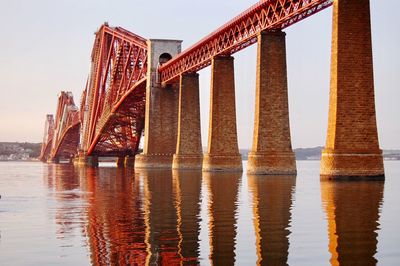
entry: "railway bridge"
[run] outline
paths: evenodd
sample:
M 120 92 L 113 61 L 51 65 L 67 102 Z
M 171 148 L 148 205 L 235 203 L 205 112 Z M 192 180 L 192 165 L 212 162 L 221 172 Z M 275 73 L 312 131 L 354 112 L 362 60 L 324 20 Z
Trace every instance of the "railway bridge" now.
M 56 162 L 64 158 L 75 158 L 76 163 L 94 166 L 98 165 L 98 158 L 104 156 L 118 157 L 118 165 L 147 168 L 201 169 L 205 171 L 242 171 L 242 160 L 238 149 L 235 107 L 234 58 L 235 53 L 252 45 L 257 44 L 256 93 L 253 144 L 248 160 L 247 172 L 253 174 L 296 174 L 296 163 L 291 144 L 289 120 L 285 34 L 284 29 L 320 11 L 333 5 L 330 96 L 327 138 L 321 161 L 321 177 L 331 178 L 354 177 L 369 178 L 384 177 L 383 157 L 378 142 L 375 108 L 369 0 L 264 0 L 258 2 L 186 50 L 181 52 L 181 40 L 146 39 L 119 27 L 111 27 L 107 24 L 102 25 L 96 34 L 91 57 L 91 70 L 78 109 L 68 91 L 61 94 L 55 119 L 47 114 L 41 160 Z M 200 127 L 199 78 L 198 71 L 211 65 L 210 114 L 207 149 L 203 154 Z M 143 136 L 143 150 L 139 152 L 139 143 Z

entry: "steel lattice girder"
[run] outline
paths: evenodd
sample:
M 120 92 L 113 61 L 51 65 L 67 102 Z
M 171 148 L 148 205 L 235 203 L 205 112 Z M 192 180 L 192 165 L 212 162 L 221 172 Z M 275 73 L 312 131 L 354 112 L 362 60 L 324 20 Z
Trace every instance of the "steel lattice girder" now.
M 82 129 L 81 148 L 85 154 L 89 155 L 95 153 L 101 155 L 112 152 L 116 154 L 123 152 L 135 153 L 137 148 L 136 142 L 140 137 L 133 128 L 134 125 L 143 123 L 131 119 L 144 119 L 144 109 L 140 107 L 139 116 L 132 112 L 125 112 L 125 117 L 119 114 L 129 106 L 141 105 L 145 100 L 145 81 L 147 69 L 147 40 L 121 28 L 111 28 L 105 23 L 97 33 L 92 53 L 92 64 L 91 71 L 81 103 L 81 112 L 88 112 L 82 114 L 83 125 Z
M 59 96 L 57 109 L 55 121 L 54 132 L 52 139 L 52 147 L 50 153 L 50 158 L 53 159 L 60 156 L 67 157 L 71 157 L 77 154 L 77 150 L 79 142 L 79 129 L 81 124 L 80 117 L 80 113 L 77 107 L 74 102 L 73 98 L 72 93 L 62 91 Z
M 40 158 L 41 161 L 47 161 L 48 157 L 49 158 L 51 150 L 52 144 L 52 138 L 50 138 L 48 142 L 45 143 L 44 141 L 42 144 L 42 148 Z
M 74 124 L 73 124 L 67 128 L 66 129 L 62 135 L 55 149 L 52 153 L 51 159 L 52 158 L 61 157 L 68 158 L 72 157 L 76 155 L 79 143 L 80 123 L 80 121 Z
M 163 65 L 159 70 L 162 83 L 170 83 L 177 79 L 180 74 L 187 72 L 196 72 L 210 65 L 212 58 L 218 55 L 230 55 L 255 43 L 260 32 L 266 30 L 280 30 L 285 28 L 332 5 L 333 0 L 264 0 L 254 5 L 244 12 L 201 40 L 197 43 Z
M 54 116 L 51 114 L 47 114 L 46 117 L 45 127 L 43 140 L 39 159 L 43 161 L 46 161 L 50 155 L 50 151 L 52 146 L 52 142 L 54 133 Z
M 97 130 L 96 137 L 93 142 L 87 153 L 88 155 L 92 154 L 105 155 L 111 156 L 132 155 L 136 154 L 144 126 L 145 108 L 145 89 L 146 81 L 144 80 L 137 84 L 130 92 L 126 93 L 126 97 L 121 99 L 108 114 L 105 114 L 103 123 L 100 122 Z

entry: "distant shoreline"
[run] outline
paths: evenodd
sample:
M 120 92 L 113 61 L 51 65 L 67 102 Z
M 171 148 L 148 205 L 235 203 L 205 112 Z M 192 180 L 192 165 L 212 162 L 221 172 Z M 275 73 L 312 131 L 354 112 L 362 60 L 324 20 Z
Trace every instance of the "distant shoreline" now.
M 39 162 L 43 162 L 37 159 L 30 159 L 28 160 L 0 160 L 0 163 L 7 162 L 20 162 L 24 163 Z M 296 158 L 296 161 L 320 161 L 320 159 L 314 158 L 307 159 L 301 158 L 300 159 Z M 384 161 L 400 161 L 400 159 L 398 158 L 387 158 L 383 157 Z M 242 160 L 245 161 L 249 160 L 248 159 L 247 156 L 242 156 Z M 113 160 L 108 160 L 106 161 L 99 161 L 102 162 L 116 162 Z M 62 161 L 61 163 L 63 163 Z
M 34 159 L 20 160 L 0 160 L 0 162 L 41 162 L 40 160 L 36 159 L 32 158 Z
M 0 142 L 0 162 L 35 162 L 39 161 L 38 156 L 40 155 L 41 143 L 15 142 Z M 319 146 L 315 147 L 309 148 L 297 148 L 293 150 L 295 154 L 296 160 L 303 161 L 301 160 L 310 161 L 316 161 L 320 160 L 322 151 L 325 147 Z M 392 149 L 383 150 L 383 157 L 385 161 L 395 161 L 400 160 L 400 150 Z M 239 149 L 243 160 L 247 160 L 250 149 Z M 102 158 L 104 162 L 104 160 L 113 161 L 113 158 Z M 208 149 L 204 146 L 203 149 L 205 151 Z

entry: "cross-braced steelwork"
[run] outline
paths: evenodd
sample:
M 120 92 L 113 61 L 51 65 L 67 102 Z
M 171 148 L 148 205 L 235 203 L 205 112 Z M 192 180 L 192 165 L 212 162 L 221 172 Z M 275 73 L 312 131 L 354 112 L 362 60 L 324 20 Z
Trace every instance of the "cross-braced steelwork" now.
M 54 132 L 54 117 L 52 114 L 48 114 L 46 117 L 45 127 L 44 131 L 44 135 L 41 149 L 41 153 L 39 159 L 42 161 L 47 161 L 50 155 L 50 151 L 51 149 Z
M 144 123 L 145 92 L 147 65 L 147 40 L 119 27 L 113 28 L 104 23 L 96 34 L 92 55 L 92 63 L 90 75 L 82 98 L 81 109 L 83 122 L 82 126 L 80 151 L 86 155 L 109 155 L 113 156 L 134 155 L 137 151 Z
M 77 154 L 77 149 L 79 141 L 79 132 L 81 123 L 79 111 L 77 106 L 75 105 L 72 94 L 71 92 L 66 92 L 62 91 L 59 96 L 54 128 L 54 132 L 51 151 L 50 155 L 50 159 L 65 158 L 71 158 Z
M 139 144 L 145 123 L 146 85 L 149 81 L 148 62 L 148 40 L 119 27 L 110 27 L 106 22 L 96 33 L 91 58 L 91 70 L 82 97 L 80 109 L 75 119 L 80 121 L 78 153 L 83 156 L 95 155 L 100 156 L 118 156 L 135 155 L 138 151 Z M 259 33 L 265 30 L 278 31 L 291 25 L 332 5 L 333 0 L 265 0 L 256 4 L 201 40 L 190 48 L 159 67 L 160 78 L 156 82 L 173 83 L 182 73 L 195 72 L 209 65 L 212 58 L 218 55 L 230 55 L 255 43 Z M 60 138 L 66 138 L 56 130 L 54 138 L 49 138 L 44 141 L 41 158 L 45 159 L 50 156 L 73 155 L 75 147 L 67 141 L 60 142 Z M 60 118 L 56 117 L 55 128 L 57 128 Z M 51 152 L 48 146 L 55 147 Z
M 180 74 L 187 72 L 196 72 L 210 65 L 212 58 L 218 55 L 230 55 L 251 45 L 257 41 L 257 36 L 261 31 L 268 30 L 281 30 L 332 5 L 333 0 L 264 0 L 256 4 L 198 42 L 162 66 L 159 70 L 162 82 L 169 83 L 178 78 Z
M 75 104 L 71 92 L 66 92 L 62 91 L 59 95 L 56 116 L 51 115 L 47 115 L 46 119 L 44 136 L 40 158 L 43 161 L 54 160 L 58 160 L 61 158 L 68 159 L 74 157 L 77 153 L 77 149 L 79 141 L 79 134 L 81 122 L 78 108 Z

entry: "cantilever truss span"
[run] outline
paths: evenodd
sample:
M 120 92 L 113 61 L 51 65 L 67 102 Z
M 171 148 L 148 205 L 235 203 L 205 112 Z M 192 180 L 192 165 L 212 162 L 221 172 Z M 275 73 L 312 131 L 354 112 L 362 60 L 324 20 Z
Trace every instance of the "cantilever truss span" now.
M 40 159 L 43 161 L 52 160 L 62 158 L 71 158 L 77 154 L 77 148 L 79 140 L 79 132 L 81 123 L 79 117 L 80 116 L 78 108 L 75 104 L 71 92 L 62 91 L 59 95 L 56 115 L 54 120 L 53 115 L 47 115 L 45 128 L 45 132 Z
M 144 124 L 145 93 L 147 66 L 147 40 L 119 27 L 112 28 L 105 24 L 97 31 L 92 53 L 92 62 L 90 75 L 82 97 L 81 110 L 82 114 L 81 151 L 88 156 L 93 154 L 115 156 L 134 155 L 137 151 Z

